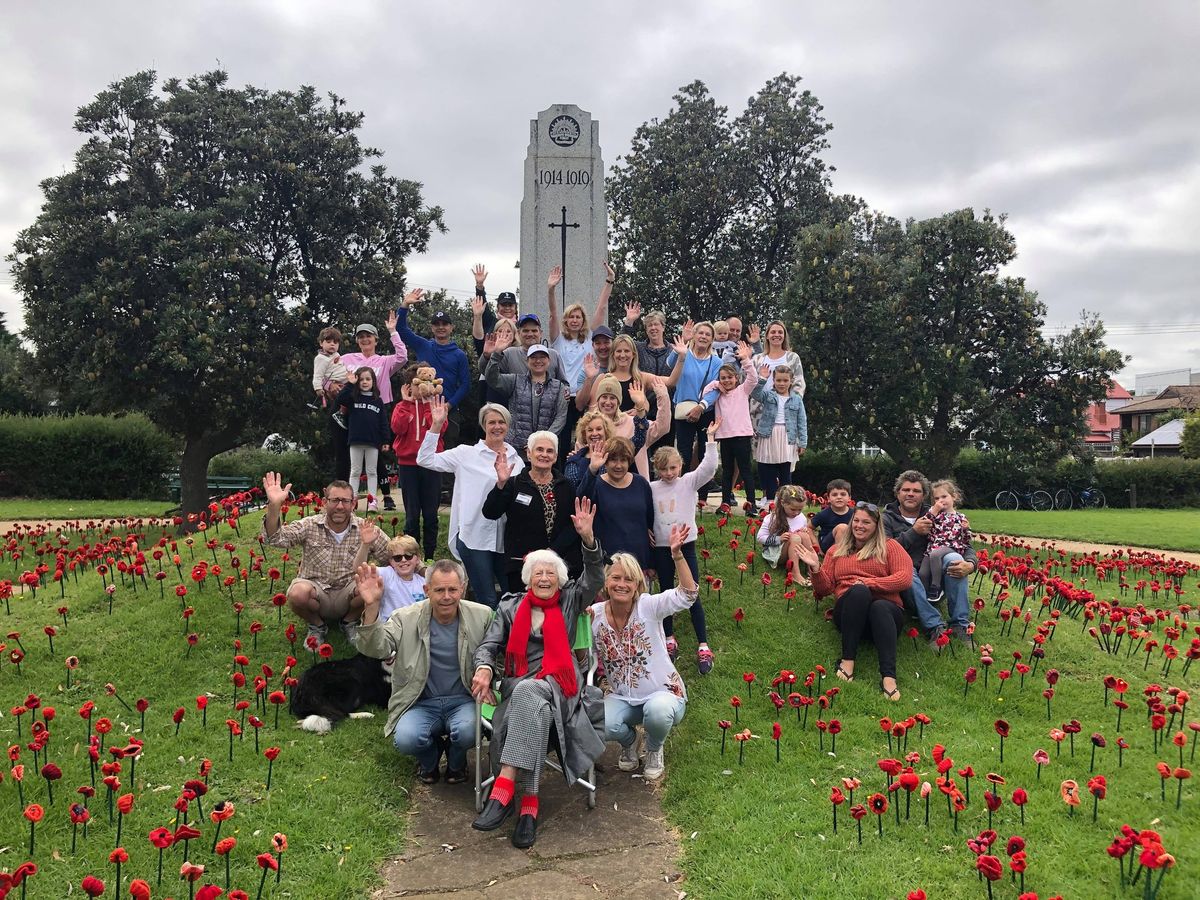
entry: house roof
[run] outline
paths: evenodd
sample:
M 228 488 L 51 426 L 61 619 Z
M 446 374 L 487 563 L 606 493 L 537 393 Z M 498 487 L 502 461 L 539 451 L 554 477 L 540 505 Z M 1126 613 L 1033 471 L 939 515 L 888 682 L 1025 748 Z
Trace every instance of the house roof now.
M 1107 399 L 1111 400 L 1120 399 L 1132 399 L 1132 394 L 1116 381 L 1111 382 L 1107 391 Z
M 1121 408 L 1118 413 L 1122 416 L 1131 414 L 1163 411 L 1182 407 L 1195 409 L 1200 407 L 1200 385 L 1173 385 L 1164 389 L 1156 397 L 1131 403 Z
M 1158 428 L 1135 441 L 1132 446 L 1137 447 L 1150 447 L 1152 444 L 1157 447 L 1176 446 L 1180 445 L 1182 433 L 1185 423 L 1185 419 L 1177 419 L 1166 423 Z

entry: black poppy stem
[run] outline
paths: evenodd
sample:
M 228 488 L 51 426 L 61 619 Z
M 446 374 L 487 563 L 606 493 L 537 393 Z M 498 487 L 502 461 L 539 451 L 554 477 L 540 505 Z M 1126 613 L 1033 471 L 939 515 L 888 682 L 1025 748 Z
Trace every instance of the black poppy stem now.
M 1000 734 L 999 751 L 999 761 L 1003 764 L 1004 740 L 1004 736 Z
M 35 844 L 35 831 L 36 823 L 31 820 L 30 823 L 30 831 L 29 854 L 31 858 L 33 857 Z
M 233 730 L 231 727 L 229 730 L 229 746 L 228 757 L 230 762 L 233 763 L 233 751 L 234 739 Z
M 1182 791 L 1183 783 L 1183 779 L 1177 779 L 1177 797 L 1176 808 L 1177 810 L 1181 809 Z
M 857 819 L 856 821 L 858 832 L 858 843 L 861 847 L 862 841 L 862 834 L 861 819 Z
M 164 849 L 159 847 L 157 877 L 157 885 L 161 887 L 162 873 L 163 855 Z
M 271 783 L 273 771 L 273 759 L 268 759 L 268 777 L 266 783 L 266 789 L 269 793 L 271 787 Z
M 743 765 L 744 761 L 744 754 L 745 740 L 739 742 L 739 765 Z
M 78 823 L 73 821 L 72 824 L 72 840 L 71 851 L 73 855 L 76 851 L 76 842 L 78 826 Z
M 216 852 L 216 845 L 219 840 L 220 830 L 224 820 L 219 820 L 216 822 L 216 826 L 213 843 L 211 852 Z
M 988 891 L 988 896 L 989 900 L 993 900 L 993 894 L 992 883 L 990 879 L 986 880 Z
M 279 885 L 282 871 L 282 851 L 279 851 L 276 857 L 277 861 L 276 876 L 275 883 Z
M 256 900 L 261 900 L 266 879 L 267 873 L 265 865 L 262 869 L 262 873 L 258 890 L 256 897 Z
M 721 754 L 724 755 L 726 748 L 726 743 L 727 729 L 722 729 Z M 278 727 L 277 723 L 278 713 L 278 704 L 276 707 L 276 727 Z
M 882 822 L 882 815 L 877 815 L 877 822 L 878 833 L 881 839 L 883 835 Z
M 1097 793 L 1093 793 L 1093 823 L 1097 822 L 1098 808 L 1098 804 L 1099 796 Z
M 836 836 L 837 832 L 837 812 L 838 806 L 835 802 L 833 805 L 833 832 Z
M 929 794 L 926 794 L 924 799 L 925 801 L 925 810 L 924 823 L 926 828 L 930 827 L 929 826 L 929 818 L 930 796 Z

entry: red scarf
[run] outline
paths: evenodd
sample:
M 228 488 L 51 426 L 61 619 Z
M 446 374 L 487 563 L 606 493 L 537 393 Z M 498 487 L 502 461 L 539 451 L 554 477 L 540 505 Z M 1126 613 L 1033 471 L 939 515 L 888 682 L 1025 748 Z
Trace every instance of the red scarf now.
M 527 647 L 532 625 L 532 608 L 536 606 L 544 611 L 542 631 L 543 643 L 543 659 L 541 668 L 534 677 L 539 678 L 552 677 L 557 681 L 565 696 L 572 697 L 578 692 L 576 671 L 564 618 L 559 603 L 561 591 L 556 591 L 552 597 L 544 600 L 538 598 L 528 589 L 518 606 L 506 647 L 505 672 L 507 676 L 521 677 L 528 673 Z

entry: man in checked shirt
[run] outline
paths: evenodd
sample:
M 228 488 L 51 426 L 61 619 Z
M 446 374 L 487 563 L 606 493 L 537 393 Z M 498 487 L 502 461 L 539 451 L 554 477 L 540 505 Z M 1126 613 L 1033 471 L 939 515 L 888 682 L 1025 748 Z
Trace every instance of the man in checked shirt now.
M 283 485 L 280 473 L 268 472 L 262 480 L 268 506 L 263 521 L 262 539 L 265 543 L 278 548 L 303 547 L 298 576 L 287 587 L 286 596 L 291 610 L 308 624 L 307 635 L 325 643 L 329 622 L 337 621 L 352 644 L 364 603 L 356 590 L 354 571 L 363 558 L 356 559 L 362 546 L 359 529 L 362 520 L 353 514 L 355 493 L 346 481 L 333 481 L 325 488 L 323 512 L 280 526 L 281 510 L 289 495 L 291 484 Z M 389 564 L 386 551 L 388 536 L 379 528 L 367 551 L 380 566 Z

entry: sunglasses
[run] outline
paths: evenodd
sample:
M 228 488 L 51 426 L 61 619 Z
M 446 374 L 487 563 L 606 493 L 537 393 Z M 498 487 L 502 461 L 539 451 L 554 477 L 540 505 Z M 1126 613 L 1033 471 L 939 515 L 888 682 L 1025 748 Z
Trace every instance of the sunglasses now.
M 412 560 L 416 554 L 406 553 L 392 555 L 391 559 L 394 562 L 406 562 Z
M 867 511 L 872 514 L 877 514 L 880 508 L 876 505 L 865 501 L 860 501 L 856 503 L 856 509 L 862 509 Z

